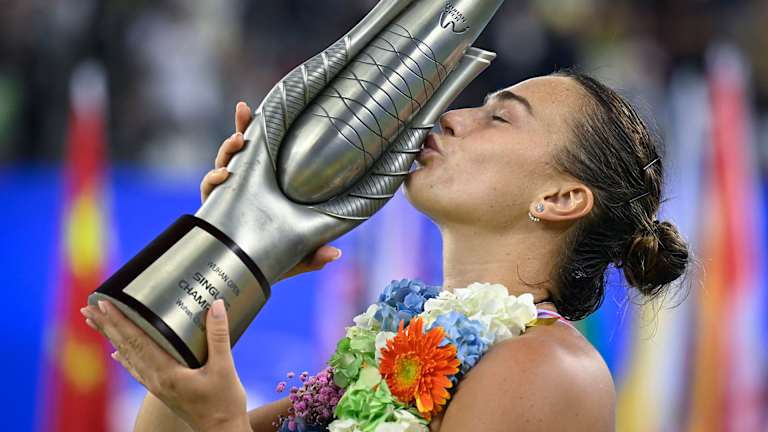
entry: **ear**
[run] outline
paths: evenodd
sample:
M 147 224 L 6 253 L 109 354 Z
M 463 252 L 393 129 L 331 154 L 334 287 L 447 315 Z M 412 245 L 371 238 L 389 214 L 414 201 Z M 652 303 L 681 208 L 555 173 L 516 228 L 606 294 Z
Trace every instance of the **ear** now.
M 541 195 L 537 200 L 530 205 L 530 211 L 532 215 L 540 219 L 553 222 L 568 221 L 574 221 L 585 216 L 592 210 L 594 203 L 594 197 L 592 191 L 587 187 L 580 183 L 570 183 L 564 185 L 559 189 L 546 194 Z

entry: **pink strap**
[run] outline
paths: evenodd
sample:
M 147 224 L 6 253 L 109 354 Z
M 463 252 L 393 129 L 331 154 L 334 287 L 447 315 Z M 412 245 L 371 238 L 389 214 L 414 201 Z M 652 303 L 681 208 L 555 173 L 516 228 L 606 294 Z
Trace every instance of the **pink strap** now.
M 575 330 L 577 329 L 567 320 L 561 315 L 555 312 L 547 310 L 541 309 L 537 309 L 537 318 L 555 318 L 559 321 Z

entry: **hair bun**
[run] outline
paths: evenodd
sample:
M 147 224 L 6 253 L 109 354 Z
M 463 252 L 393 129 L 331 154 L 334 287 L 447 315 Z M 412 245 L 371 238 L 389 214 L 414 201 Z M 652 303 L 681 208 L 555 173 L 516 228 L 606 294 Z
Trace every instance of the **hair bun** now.
M 621 267 L 628 283 L 636 288 L 646 296 L 652 297 L 659 293 L 665 285 L 677 279 L 684 274 L 688 261 L 689 256 L 688 245 L 671 222 L 654 220 L 650 226 L 644 230 L 636 233 L 628 240 L 622 259 Z

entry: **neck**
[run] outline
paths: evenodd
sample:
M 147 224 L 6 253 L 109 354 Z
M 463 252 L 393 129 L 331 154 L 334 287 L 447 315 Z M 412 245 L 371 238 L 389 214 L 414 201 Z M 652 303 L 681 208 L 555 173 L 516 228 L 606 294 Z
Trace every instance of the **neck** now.
M 555 240 L 554 235 L 533 227 L 523 230 L 511 230 L 504 232 L 483 231 L 474 226 L 441 226 L 443 249 L 444 288 L 450 290 L 456 288 L 465 287 L 474 282 L 502 283 L 513 296 L 531 292 L 536 303 L 549 300 L 552 283 L 550 276 L 551 270 L 559 253 L 558 248 L 561 242 Z

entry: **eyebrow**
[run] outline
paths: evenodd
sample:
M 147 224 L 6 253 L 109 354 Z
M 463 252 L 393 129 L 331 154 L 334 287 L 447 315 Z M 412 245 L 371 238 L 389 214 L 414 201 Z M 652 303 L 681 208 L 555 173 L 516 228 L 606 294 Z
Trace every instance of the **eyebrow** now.
M 523 105 L 530 115 L 533 116 L 533 109 L 529 101 L 524 97 L 509 90 L 503 90 L 493 93 L 489 93 L 484 99 L 484 104 L 490 100 L 495 98 L 501 101 L 515 101 Z

